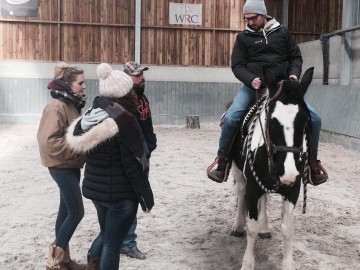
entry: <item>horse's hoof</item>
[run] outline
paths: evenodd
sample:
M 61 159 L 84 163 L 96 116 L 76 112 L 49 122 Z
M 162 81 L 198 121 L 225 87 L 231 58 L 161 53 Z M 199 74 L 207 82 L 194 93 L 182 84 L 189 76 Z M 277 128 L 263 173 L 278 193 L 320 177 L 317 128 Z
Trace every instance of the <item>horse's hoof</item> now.
M 270 232 L 266 232 L 268 233 L 259 233 L 258 235 L 260 239 L 271 239 L 272 237 Z
M 230 236 L 239 237 L 244 237 L 245 233 L 244 231 L 242 232 L 234 230 L 230 232 Z

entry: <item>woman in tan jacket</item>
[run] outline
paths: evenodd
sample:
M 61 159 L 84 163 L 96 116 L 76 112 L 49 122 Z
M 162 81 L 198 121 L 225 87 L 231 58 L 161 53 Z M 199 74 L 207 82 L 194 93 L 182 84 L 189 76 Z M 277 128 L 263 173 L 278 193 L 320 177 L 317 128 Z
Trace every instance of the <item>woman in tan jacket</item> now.
M 85 104 L 85 98 L 84 91 L 86 87 L 85 83 L 84 72 L 78 68 L 69 66 L 63 62 L 59 62 L 55 68 L 55 78 L 49 83 L 48 88 L 53 99 L 46 106 L 43 112 L 38 131 L 37 136 L 42 164 L 47 167 L 51 176 L 58 186 L 60 191 L 60 204 L 55 225 L 55 232 L 56 240 L 50 245 L 46 270 L 52 269 L 63 270 L 83 269 L 86 265 L 79 265 L 70 259 L 68 244 L 77 226 L 80 222 L 84 215 L 84 209 L 80 187 L 80 170 L 83 166 L 85 161 L 84 156 L 71 150 L 67 145 L 65 136 L 67 128 L 73 120 L 80 116 L 81 110 Z

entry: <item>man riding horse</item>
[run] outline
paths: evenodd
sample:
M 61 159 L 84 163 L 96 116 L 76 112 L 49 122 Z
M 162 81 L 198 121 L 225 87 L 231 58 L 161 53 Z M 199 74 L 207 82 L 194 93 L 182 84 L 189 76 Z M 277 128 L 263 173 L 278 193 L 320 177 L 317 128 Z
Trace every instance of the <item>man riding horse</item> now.
M 256 91 L 262 88 L 263 66 L 271 67 L 275 74 L 286 74 L 287 79 L 298 81 L 301 73 L 303 60 L 298 46 L 288 30 L 273 18 L 267 15 L 266 7 L 263 0 L 247 0 L 243 8 L 244 19 L 247 24 L 246 29 L 238 34 L 233 48 L 231 60 L 233 74 L 244 84 L 234 99 L 224 118 L 217 156 L 213 164 L 217 164 L 217 168 L 211 171 L 211 164 L 208 170 L 208 177 L 212 180 L 220 183 L 227 180 L 231 162 L 231 148 L 240 121 L 244 115 L 248 106 Z M 309 163 L 311 170 L 309 182 L 314 185 L 318 185 L 327 181 L 328 176 L 322 173 L 323 169 L 317 157 L 321 125 L 321 118 L 315 109 L 307 103 L 306 104 L 310 112 L 311 125 L 310 136 Z

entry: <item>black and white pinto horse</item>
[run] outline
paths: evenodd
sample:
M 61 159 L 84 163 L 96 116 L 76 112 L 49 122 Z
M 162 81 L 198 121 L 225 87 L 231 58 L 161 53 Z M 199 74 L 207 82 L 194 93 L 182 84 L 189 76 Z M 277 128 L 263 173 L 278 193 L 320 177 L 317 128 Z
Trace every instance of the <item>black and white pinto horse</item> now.
M 309 68 L 304 74 L 300 82 L 287 80 L 276 83 L 272 77 L 265 73 L 264 77 L 268 90 L 268 95 L 264 96 L 249 112 L 244 121 L 248 123 L 247 135 L 243 137 L 244 144 L 235 146 L 234 165 L 231 170 L 235 180 L 235 192 L 237 196 L 238 203 L 236 215 L 231 234 L 239 237 L 246 229 L 247 245 L 243 259 L 241 270 L 254 269 L 255 265 L 254 252 L 253 252 L 255 240 L 258 234 L 262 238 L 271 237 L 269 229 L 266 211 L 267 193 L 277 193 L 282 195 L 282 218 L 281 229 L 284 243 L 282 269 L 291 270 L 296 269 L 293 257 L 294 215 L 294 209 L 299 196 L 302 179 L 304 183 L 304 203 L 306 199 L 307 157 L 308 139 L 306 129 L 309 122 L 309 112 L 304 101 L 304 96 L 311 82 L 313 74 L 313 68 Z M 247 223 L 245 222 L 247 211 L 249 215 Z

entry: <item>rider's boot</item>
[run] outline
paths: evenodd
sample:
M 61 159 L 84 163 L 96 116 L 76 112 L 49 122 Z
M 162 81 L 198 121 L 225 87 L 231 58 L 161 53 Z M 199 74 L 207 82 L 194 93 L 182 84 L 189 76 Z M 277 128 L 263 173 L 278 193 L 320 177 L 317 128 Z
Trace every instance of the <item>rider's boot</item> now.
M 310 184 L 314 185 L 315 186 L 319 185 L 327 181 L 328 179 L 328 175 L 326 171 L 321 164 L 320 160 L 315 160 L 317 161 L 310 161 L 309 163 L 310 169 L 310 173 L 308 179 Z
M 208 178 L 214 181 L 219 183 L 226 182 L 230 171 L 231 166 L 231 162 L 226 159 L 222 157 L 217 157 L 213 163 L 208 167 L 207 172 Z M 217 168 L 212 170 L 211 170 L 215 165 L 217 162 Z

